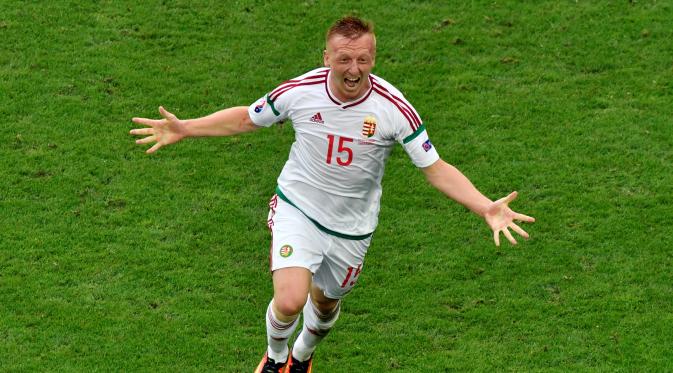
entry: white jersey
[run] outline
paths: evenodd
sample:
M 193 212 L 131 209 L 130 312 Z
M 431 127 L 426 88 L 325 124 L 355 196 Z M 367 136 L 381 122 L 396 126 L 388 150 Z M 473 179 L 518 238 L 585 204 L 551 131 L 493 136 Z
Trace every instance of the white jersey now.
M 370 90 L 356 101 L 340 102 L 330 90 L 328 83 L 330 68 L 320 68 L 283 83 L 248 108 L 252 121 L 259 126 L 267 126 L 289 119 L 294 127 L 295 137 L 288 159 L 278 179 L 278 195 L 299 209 L 319 227 L 329 233 L 348 238 L 363 238 L 368 236 L 376 229 L 380 207 L 381 185 L 385 163 L 395 143 L 400 142 L 416 167 L 426 167 L 438 160 L 439 156 L 429 140 L 425 127 L 416 111 L 396 88 L 377 76 L 370 74 Z

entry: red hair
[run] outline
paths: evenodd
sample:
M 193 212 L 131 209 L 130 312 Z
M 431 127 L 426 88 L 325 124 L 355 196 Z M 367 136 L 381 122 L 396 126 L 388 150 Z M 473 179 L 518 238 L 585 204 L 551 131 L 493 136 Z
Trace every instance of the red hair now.
M 329 41 L 333 36 L 337 35 L 352 39 L 356 39 L 367 33 L 374 35 L 374 27 L 372 23 L 355 16 L 346 16 L 336 21 L 328 30 L 326 36 L 326 41 Z

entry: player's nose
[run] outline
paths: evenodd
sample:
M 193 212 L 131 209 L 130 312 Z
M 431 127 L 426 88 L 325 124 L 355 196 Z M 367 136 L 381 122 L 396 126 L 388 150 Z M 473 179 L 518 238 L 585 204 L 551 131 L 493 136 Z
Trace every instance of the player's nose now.
M 359 74 L 359 67 L 356 61 L 354 61 L 348 66 L 348 70 L 347 70 L 349 74 L 355 75 Z

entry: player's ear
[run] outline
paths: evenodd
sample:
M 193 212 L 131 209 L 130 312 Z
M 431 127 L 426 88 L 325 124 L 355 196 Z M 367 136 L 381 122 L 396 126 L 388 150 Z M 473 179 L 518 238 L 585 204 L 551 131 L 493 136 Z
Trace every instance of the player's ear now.
M 372 63 L 372 69 L 375 65 L 376 51 L 376 38 L 374 34 L 371 34 L 371 45 L 369 49 L 370 51 Z
M 327 50 L 323 50 L 323 63 L 325 67 L 330 67 L 329 60 L 329 56 Z

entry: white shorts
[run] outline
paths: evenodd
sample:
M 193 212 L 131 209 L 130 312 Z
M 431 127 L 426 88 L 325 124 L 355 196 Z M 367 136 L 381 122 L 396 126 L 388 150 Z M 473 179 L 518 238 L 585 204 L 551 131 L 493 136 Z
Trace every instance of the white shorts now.
M 364 239 L 356 240 L 337 237 L 321 230 L 298 209 L 275 195 L 271 198 L 268 222 L 272 235 L 270 258 L 271 271 L 289 267 L 299 267 L 306 268 L 313 273 L 313 283 L 323 291 L 326 297 L 339 300 L 352 290 L 358 279 L 363 267 L 364 258 L 371 241 L 371 236 Z

